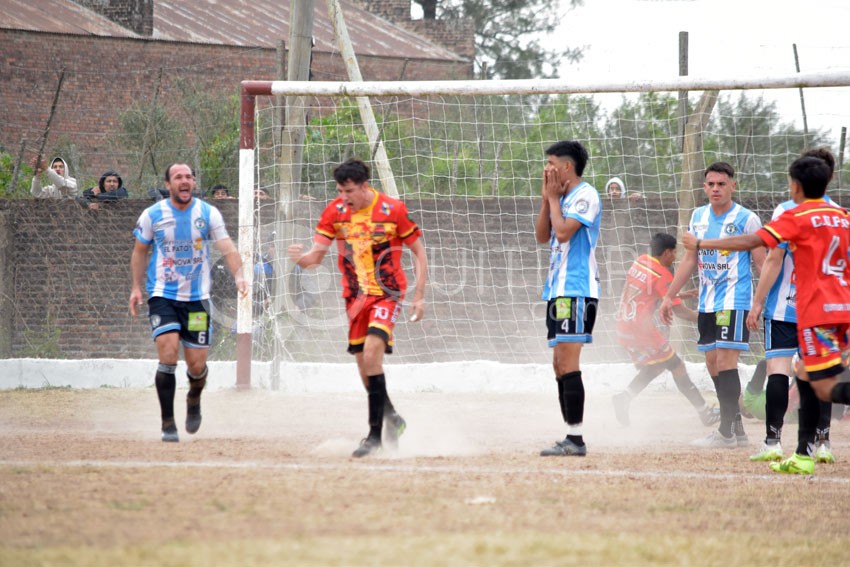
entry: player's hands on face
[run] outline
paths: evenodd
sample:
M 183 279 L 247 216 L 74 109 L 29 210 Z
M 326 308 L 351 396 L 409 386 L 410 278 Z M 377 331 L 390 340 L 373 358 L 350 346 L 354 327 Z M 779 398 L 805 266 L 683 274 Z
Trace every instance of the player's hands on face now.
M 564 183 L 558 168 L 551 164 L 547 164 L 544 168 L 544 185 L 543 189 L 545 198 L 551 198 L 556 197 L 558 198 L 564 194 Z
M 141 290 L 137 289 L 133 289 L 131 293 L 129 300 L 129 311 L 132 317 L 137 316 L 137 306 L 143 304 L 143 299 Z
M 754 302 L 749 313 L 747 317 L 746 323 L 747 327 L 750 331 L 756 331 L 759 329 L 759 325 L 763 311 L 763 305 Z
M 696 238 L 693 234 L 685 232 L 687 233 L 682 234 L 681 239 L 682 246 L 687 250 L 692 251 L 696 251 Z

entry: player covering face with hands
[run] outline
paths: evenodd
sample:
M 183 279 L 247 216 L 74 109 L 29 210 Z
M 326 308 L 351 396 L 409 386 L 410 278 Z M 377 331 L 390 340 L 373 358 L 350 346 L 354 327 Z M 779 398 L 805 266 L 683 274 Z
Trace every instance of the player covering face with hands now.
M 166 169 L 165 184 L 170 196 L 146 209 L 138 219 L 134 234 L 136 241 L 131 260 L 132 288 L 129 300 L 129 312 L 135 317 L 143 300 L 143 283 L 148 296 L 149 319 L 159 358 L 155 381 L 161 412 L 163 441 L 176 442 L 179 438 L 174 417 L 175 371 L 182 342 L 190 388 L 187 397 L 186 431 L 195 434 L 201 425 L 201 393 L 208 377 L 207 356 L 213 330 L 210 314 L 211 263 L 208 242 L 214 241 L 234 278 L 238 292 L 244 297 L 249 292 L 249 284 L 243 276 L 241 258 L 227 232 L 223 218 L 218 209 L 206 202 L 193 197 L 195 178 L 188 164 L 172 164 Z

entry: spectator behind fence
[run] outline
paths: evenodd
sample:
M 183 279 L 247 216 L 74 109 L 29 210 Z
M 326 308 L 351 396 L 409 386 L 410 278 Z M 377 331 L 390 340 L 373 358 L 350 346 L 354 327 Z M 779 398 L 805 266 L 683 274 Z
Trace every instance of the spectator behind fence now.
M 230 195 L 229 190 L 227 187 L 221 184 L 217 184 L 212 187 L 211 192 L 211 199 L 233 199 L 234 197 Z
M 79 191 L 76 178 L 70 176 L 70 172 L 66 162 L 60 157 L 55 157 L 52 161 L 49 169 L 45 170 L 44 163 L 39 160 L 33 164 L 35 172 L 31 185 L 31 194 L 36 198 L 52 199 L 73 198 L 79 196 Z M 40 174 L 44 171 L 52 184 L 42 187 L 40 179 Z
M 626 186 L 620 177 L 612 177 L 606 184 L 605 191 L 607 196 L 613 200 L 624 198 L 626 198 L 630 201 L 634 202 L 642 198 L 641 193 L 632 193 L 627 195 Z
M 111 201 L 127 198 L 128 194 L 127 190 L 123 185 L 123 181 L 120 175 L 111 169 L 102 174 L 97 185 L 88 189 L 83 192 L 83 204 L 87 206 L 91 209 L 98 209 L 100 202 Z

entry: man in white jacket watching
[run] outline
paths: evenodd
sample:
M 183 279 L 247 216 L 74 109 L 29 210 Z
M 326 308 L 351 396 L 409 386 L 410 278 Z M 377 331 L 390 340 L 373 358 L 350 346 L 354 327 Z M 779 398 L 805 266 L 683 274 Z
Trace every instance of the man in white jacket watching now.
M 67 198 L 74 198 L 79 195 L 79 191 L 76 178 L 70 176 L 69 169 L 65 160 L 60 157 L 56 157 L 52 161 L 49 169 L 46 170 L 48 178 L 52 184 L 42 187 L 40 179 L 40 172 L 45 171 L 43 162 L 35 164 L 35 174 L 32 181 L 31 190 L 33 197 L 38 198 L 58 199 Z

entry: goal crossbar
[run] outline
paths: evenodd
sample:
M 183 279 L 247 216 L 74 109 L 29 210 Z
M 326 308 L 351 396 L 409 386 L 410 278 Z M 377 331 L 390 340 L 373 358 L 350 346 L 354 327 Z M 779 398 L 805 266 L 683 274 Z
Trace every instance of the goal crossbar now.
M 566 79 L 478 81 L 465 80 L 451 81 L 374 81 L 352 82 L 276 81 L 242 81 L 242 93 L 253 95 L 338 96 L 345 97 L 368 96 L 420 96 L 437 95 L 454 96 L 475 94 L 486 95 L 579 94 L 599 93 L 760 89 L 810 88 L 844 86 L 850 85 L 850 71 L 837 72 L 780 74 L 771 76 L 730 78 L 719 79 L 677 76 L 666 79 L 611 81 L 590 81 L 572 78 Z

